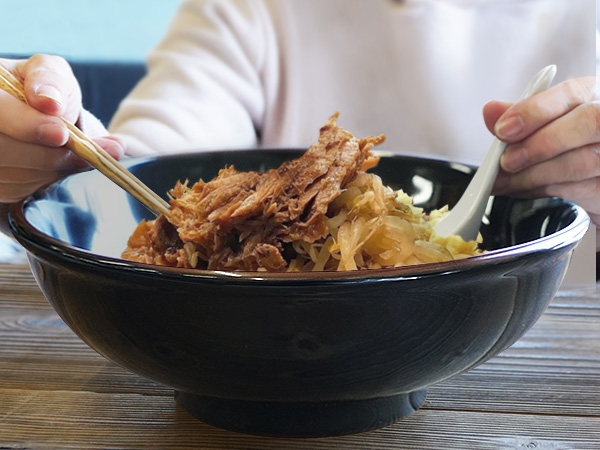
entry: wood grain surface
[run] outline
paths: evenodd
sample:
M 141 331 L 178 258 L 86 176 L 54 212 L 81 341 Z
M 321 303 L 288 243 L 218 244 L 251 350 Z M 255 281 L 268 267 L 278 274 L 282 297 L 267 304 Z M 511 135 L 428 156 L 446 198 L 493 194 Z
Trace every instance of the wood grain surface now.
M 500 355 L 477 368 L 431 387 L 425 405 L 414 414 L 386 428 L 356 435 L 316 439 L 278 439 L 244 435 L 220 430 L 199 422 L 175 406 L 172 391 L 124 370 L 95 353 L 73 334 L 46 302 L 26 266 L 0 265 L 0 449 L 349 449 L 489 449 L 493 450 L 514 449 L 557 450 L 600 449 L 600 296 L 594 288 L 560 291 L 543 317 L 521 340 Z

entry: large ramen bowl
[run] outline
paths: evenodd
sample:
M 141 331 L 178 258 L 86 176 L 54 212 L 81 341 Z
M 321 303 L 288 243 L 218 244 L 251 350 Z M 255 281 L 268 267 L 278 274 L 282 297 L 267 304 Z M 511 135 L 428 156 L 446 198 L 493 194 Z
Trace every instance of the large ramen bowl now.
M 254 434 L 286 436 L 325 436 L 353 433 L 385 426 L 418 409 L 426 399 L 426 387 L 479 365 L 515 342 L 536 322 L 559 287 L 574 248 L 587 229 L 590 220 L 581 208 L 556 198 L 531 201 L 503 198 L 491 198 L 481 231 L 486 254 L 464 260 L 393 269 L 327 273 L 233 273 L 171 269 L 124 261 L 118 257 L 139 220 L 152 217 L 146 209 L 94 170 L 69 177 L 11 207 L 11 229 L 27 251 L 31 269 L 48 300 L 73 331 L 100 354 L 135 373 L 174 388 L 177 403 L 196 418 L 225 429 Z M 239 170 L 266 170 L 301 154 L 291 149 L 184 154 L 130 161 L 127 166 L 156 192 L 164 194 L 180 179 L 211 179 L 223 166 L 232 164 Z M 407 191 L 419 206 L 430 209 L 457 202 L 474 170 L 466 166 L 435 160 L 396 156 L 384 153 L 376 171 L 387 185 Z

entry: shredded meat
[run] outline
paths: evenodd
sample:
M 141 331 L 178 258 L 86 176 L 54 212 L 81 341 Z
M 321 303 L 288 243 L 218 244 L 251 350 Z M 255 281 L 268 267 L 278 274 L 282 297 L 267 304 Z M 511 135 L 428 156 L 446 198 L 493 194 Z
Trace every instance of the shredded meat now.
M 376 165 L 378 160 L 369 152 L 373 146 L 384 142 L 384 136 L 357 139 L 337 124 L 337 112 L 321 127 L 319 139 L 301 157 L 284 163 L 278 168 L 263 173 L 253 172 L 237 172 L 233 166 L 222 169 L 216 178 L 208 182 L 199 181 L 191 187 L 179 182 L 171 191 L 171 208 L 166 217 L 140 224 L 131 237 L 122 257 L 136 261 L 181 267 L 198 267 L 216 270 L 257 270 L 284 271 L 289 265 L 284 244 L 297 240 L 312 242 L 325 236 L 328 231 L 324 221 L 329 205 L 356 176 L 359 172 Z

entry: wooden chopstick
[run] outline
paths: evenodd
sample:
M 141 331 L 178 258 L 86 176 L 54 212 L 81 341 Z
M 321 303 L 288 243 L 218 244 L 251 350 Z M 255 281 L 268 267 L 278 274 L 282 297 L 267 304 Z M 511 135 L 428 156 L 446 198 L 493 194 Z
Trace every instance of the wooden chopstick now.
M 87 136 L 83 132 L 63 118 L 61 118 L 68 128 L 69 138 L 66 147 L 78 156 L 83 159 L 135 198 L 156 215 L 165 214 L 169 212 L 169 204 L 150 189 L 114 159 L 101 147 Z M 0 65 L 0 88 L 22 101 L 27 103 L 23 85 L 12 73 Z

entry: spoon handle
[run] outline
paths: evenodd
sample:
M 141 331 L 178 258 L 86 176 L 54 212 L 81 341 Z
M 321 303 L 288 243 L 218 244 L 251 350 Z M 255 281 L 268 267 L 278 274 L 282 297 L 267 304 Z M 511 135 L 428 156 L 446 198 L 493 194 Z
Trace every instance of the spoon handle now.
M 470 183 L 458 202 L 447 215 L 435 225 L 434 230 L 438 236 L 445 237 L 452 235 L 459 235 L 465 240 L 473 240 L 477 237 L 486 206 L 499 170 L 499 161 L 502 154 L 508 145 L 495 137 L 485 157 Z M 556 65 L 550 65 L 538 72 L 529 82 L 519 99 L 521 101 L 549 87 L 556 73 Z

